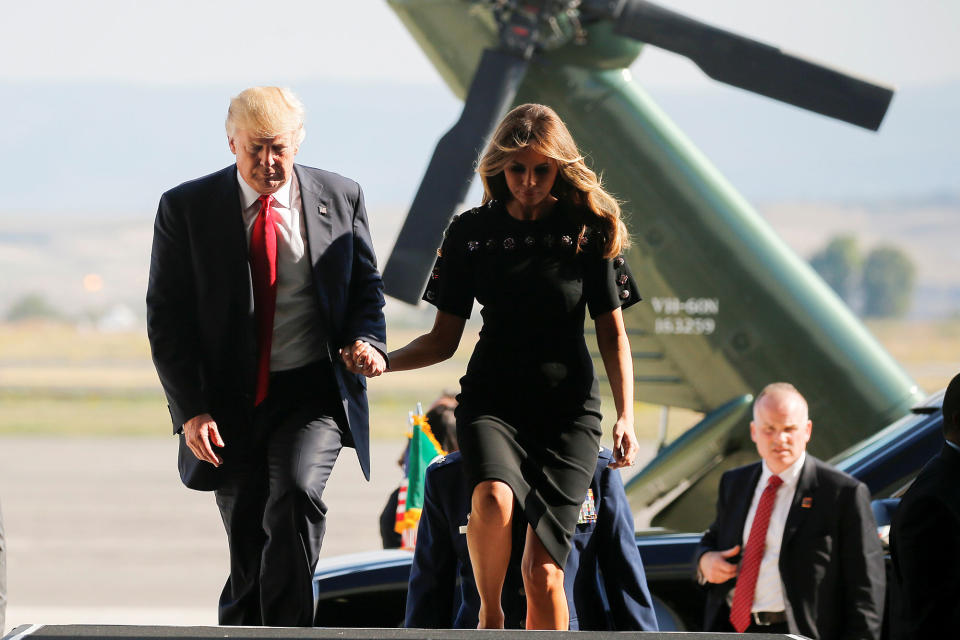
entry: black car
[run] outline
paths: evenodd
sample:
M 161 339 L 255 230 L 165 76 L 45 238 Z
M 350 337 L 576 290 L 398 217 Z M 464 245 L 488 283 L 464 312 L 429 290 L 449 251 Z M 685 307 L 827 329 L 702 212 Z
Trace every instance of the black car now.
M 395 627 L 401 625 L 404 617 L 407 585 L 413 553 L 408 551 L 384 550 L 341 556 L 320 561 L 314 575 L 314 591 L 318 602 L 316 619 L 317 625 L 339 627 Z M 898 421 L 831 459 L 833 465 L 864 482 L 871 491 L 880 534 L 883 539 L 889 528 L 889 517 L 898 498 L 927 461 L 939 451 L 943 444 L 941 407 L 943 391 L 931 396 Z M 705 594 L 694 580 L 694 554 L 701 533 L 675 533 L 662 530 L 647 530 L 638 533 L 636 538 L 662 631 L 700 629 Z

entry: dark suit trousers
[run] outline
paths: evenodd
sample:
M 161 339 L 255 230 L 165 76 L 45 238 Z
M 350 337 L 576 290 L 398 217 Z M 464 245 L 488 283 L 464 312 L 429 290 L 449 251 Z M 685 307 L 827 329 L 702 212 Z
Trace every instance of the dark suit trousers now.
M 322 362 L 293 370 L 271 374 L 268 397 L 254 411 L 252 434 L 239 462 L 215 493 L 228 538 L 230 554 L 230 574 L 220 597 L 219 623 L 225 625 L 312 626 L 315 606 L 311 579 L 324 536 L 326 507 L 321 498 L 325 486 L 342 446 L 352 446 L 349 434 L 341 432 L 334 417 L 343 413 L 330 363 Z

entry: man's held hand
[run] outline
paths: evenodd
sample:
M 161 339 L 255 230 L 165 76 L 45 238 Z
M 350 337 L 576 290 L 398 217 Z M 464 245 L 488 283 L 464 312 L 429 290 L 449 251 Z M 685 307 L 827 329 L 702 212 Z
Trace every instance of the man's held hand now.
M 365 341 L 357 340 L 350 346 L 341 348 L 340 354 L 346 368 L 351 372 L 369 377 L 375 377 L 380 375 L 386 370 L 386 361 L 382 353 Z

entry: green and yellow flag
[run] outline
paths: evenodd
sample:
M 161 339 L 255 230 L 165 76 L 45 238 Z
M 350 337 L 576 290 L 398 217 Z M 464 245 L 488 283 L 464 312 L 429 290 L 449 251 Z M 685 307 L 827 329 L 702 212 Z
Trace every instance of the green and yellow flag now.
M 410 419 L 409 443 L 405 478 L 401 483 L 398 501 L 395 531 L 402 535 L 402 548 L 412 549 L 415 545 L 417 527 L 423 506 L 425 473 L 427 466 L 435 459 L 446 454 L 433 432 L 422 410 L 422 405 L 418 403 L 416 412 L 411 412 Z

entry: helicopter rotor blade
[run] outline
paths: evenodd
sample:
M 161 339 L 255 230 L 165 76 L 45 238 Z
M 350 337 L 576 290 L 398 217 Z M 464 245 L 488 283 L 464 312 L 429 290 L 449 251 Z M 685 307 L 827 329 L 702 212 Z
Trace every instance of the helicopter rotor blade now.
M 497 49 L 485 49 L 471 84 L 459 120 L 439 141 L 398 237 L 383 273 L 385 293 L 410 304 L 418 304 L 434 262 L 436 251 L 447 223 L 458 205 L 464 201 L 474 172 L 474 165 L 479 153 L 499 121 L 511 106 L 528 65 L 528 59 L 521 55 Z
M 580 9 L 588 14 L 614 20 L 615 32 L 689 58 L 713 79 L 808 110 L 872 130 L 879 128 L 894 93 L 893 89 L 785 52 L 776 47 L 708 25 L 645 0 L 584 0 Z

